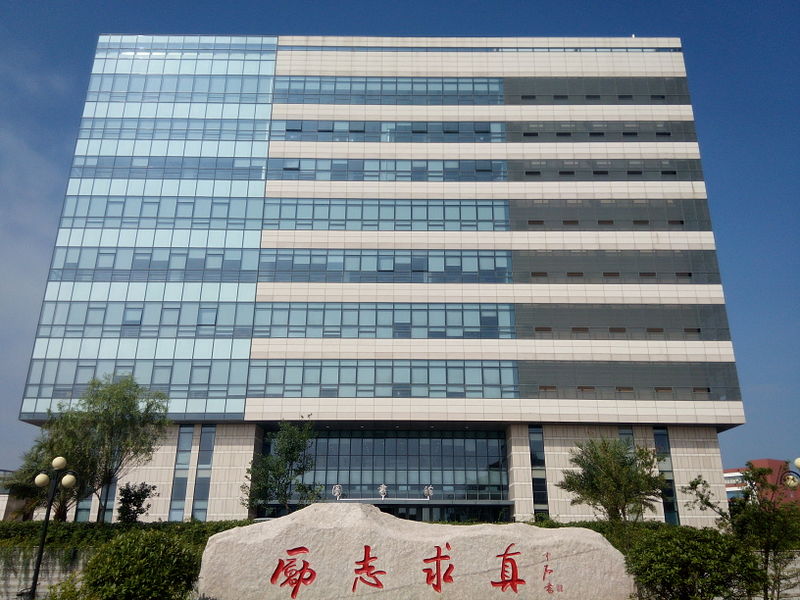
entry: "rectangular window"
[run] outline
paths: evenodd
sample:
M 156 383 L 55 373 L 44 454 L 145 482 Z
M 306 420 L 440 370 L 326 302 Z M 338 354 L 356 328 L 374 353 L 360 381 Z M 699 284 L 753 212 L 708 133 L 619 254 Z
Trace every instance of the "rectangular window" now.
M 207 516 L 209 497 L 213 454 L 215 442 L 216 425 L 203 425 L 201 430 L 192 509 L 192 518 L 201 521 L 205 521 Z
M 549 515 L 549 507 L 547 489 L 545 462 L 545 449 L 543 435 L 543 427 L 540 425 L 531 425 L 529 428 L 529 440 L 532 476 L 532 490 L 535 515 L 541 515 L 545 517 Z
M 194 425 L 181 425 L 179 428 L 173 480 L 172 490 L 170 498 L 169 521 L 182 521 L 184 516 L 184 512 L 188 480 L 189 468 L 192 446 L 194 429 Z

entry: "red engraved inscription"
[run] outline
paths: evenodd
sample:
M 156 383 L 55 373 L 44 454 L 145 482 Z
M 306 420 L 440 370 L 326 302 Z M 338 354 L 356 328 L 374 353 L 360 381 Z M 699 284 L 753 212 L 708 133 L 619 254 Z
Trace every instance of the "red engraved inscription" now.
M 435 556 L 423 560 L 423 563 L 429 564 L 432 563 L 436 566 L 432 568 L 424 568 L 423 570 L 426 574 L 426 584 L 431 585 L 436 592 L 441 593 L 443 583 L 453 583 L 452 573 L 455 567 L 451 564 L 442 572 L 442 562 L 451 560 L 450 556 L 442 553 L 442 547 L 437 545 Z M 451 550 L 450 544 L 446 542 L 445 549 Z
M 509 589 L 518 594 L 518 586 L 526 583 L 524 579 L 520 578 L 516 561 L 513 557 L 522 554 L 519 552 L 510 552 L 511 548 L 516 544 L 511 543 L 506 549 L 505 552 L 496 556 L 502 559 L 501 566 L 500 581 L 492 581 L 491 585 L 495 587 L 500 587 L 503 592 Z
M 310 553 L 307 547 L 298 547 L 286 551 L 291 558 L 285 559 L 279 559 L 278 564 L 270 579 L 270 584 L 276 584 L 281 577 L 285 578 L 280 584 L 281 587 L 286 586 L 291 586 L 291 598 L 295 600 L 301 586 L 313 583 L 316 578 L 316 572 L 310 568 L 309 564 L 306 560 L 302 560 L 302 565 L 298 566 L 295 556 Z
M 364 558 L 354 563 L 359 567 L 354 570 L 356 576 L 353 583 L 352 592 L 355 592 L 359 582 L 372 587 L 383 589 L 383 584 L 379 578 L 380 575 L 386 575 L 385 571 L 378 570 L 371 563 L 377 560 L 377 556 L 371 556 L 371 547 L 368 545 L 364 545 Z

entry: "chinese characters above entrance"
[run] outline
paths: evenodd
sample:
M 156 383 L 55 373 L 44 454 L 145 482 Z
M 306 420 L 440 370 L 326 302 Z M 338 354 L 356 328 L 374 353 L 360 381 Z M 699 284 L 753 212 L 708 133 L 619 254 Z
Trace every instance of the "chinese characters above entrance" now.
M 625 600 L 633 590 L 621 555 L 600 535 L 582 528 L 542 529 L 524 524 L 460 526 L 436 525 L 405 521 L 383 513 L 371 505 L 330 503 L 315 505 L 276 520 L 224 532 L 211 538 L 204 554 L 200 578 L 200 593 L 210 600 L 324 599 L 367 596 L 384 599 L 450 598 L 462 600 L 496 598 L 556 598 L 560 600 Z

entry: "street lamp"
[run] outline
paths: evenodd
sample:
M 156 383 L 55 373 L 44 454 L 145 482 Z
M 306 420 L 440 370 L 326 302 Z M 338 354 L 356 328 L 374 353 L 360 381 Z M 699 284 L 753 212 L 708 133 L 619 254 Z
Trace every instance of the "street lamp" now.
M 780 479 L 786 487 L 793 491 L 800 487 L 800 473 L 791 469 L 787 465 Z M 793 461 L 796 468 L 800 471 L 800 456 Z
M 36 596 L 36 592 L 46 538 L 50 515 L 56 492 L 59 486 L 65 489 L 72 489 L 77 483 L 76 473 L 66 470 L 67 460 L 60 456 L 53 459 L 52 464 L 52 477 L 46 472 L 40 472 L 34 479 L 35 486 L 42 488 L 49 487 L 46 510 L 33 575 L 31 587 L 17 595 L 33 600 Z

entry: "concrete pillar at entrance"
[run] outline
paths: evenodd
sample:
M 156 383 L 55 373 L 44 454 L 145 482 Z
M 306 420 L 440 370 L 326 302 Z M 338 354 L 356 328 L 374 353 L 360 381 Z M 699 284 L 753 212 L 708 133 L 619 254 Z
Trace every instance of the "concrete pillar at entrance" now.
M 528 424 L 512 424 L 507 427 L 506 436 L 508 463 L 509 499 L 513 501 L 513 520 L 518 521 L 526 521 L 534 519 L 533 489 L 532 484 L 530 450 Z

